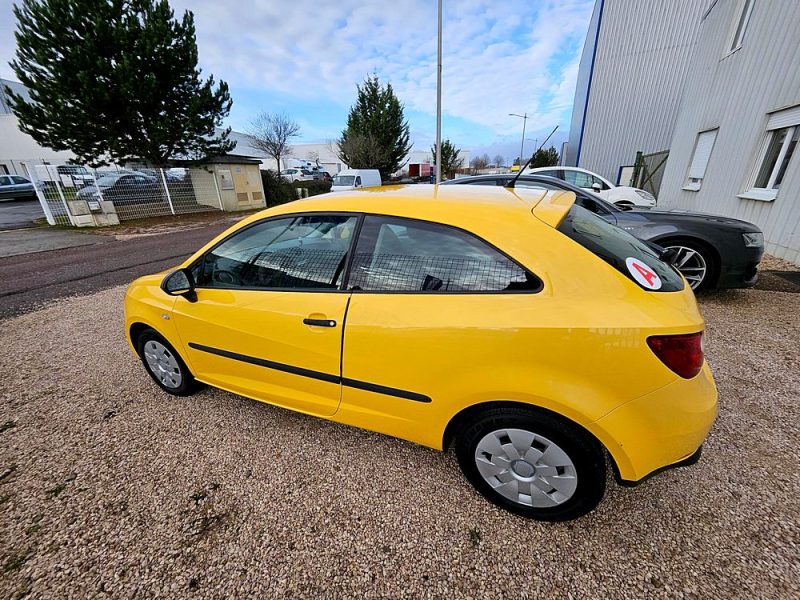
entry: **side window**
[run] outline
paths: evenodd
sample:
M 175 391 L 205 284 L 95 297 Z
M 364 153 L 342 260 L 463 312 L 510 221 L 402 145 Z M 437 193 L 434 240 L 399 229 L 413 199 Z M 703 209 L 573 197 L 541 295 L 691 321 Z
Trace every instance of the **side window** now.
M 348 284 L 348 289 L 382 292 L 489 292 L 538 290 L 541 282 L 516 263 L 478 238 L 456 228 L 422 221 L 382 216 L 367 216 L 363 225 L 353 259 Z
M 195 268 L 194 273 L 198 287 L 217 288 L 308 289 L 336 289 L 340 282 L 352 236 L 358 217 L 339 215 L 306 215 L 273 219 L 256 224 L 235 234 L 208 252 Z
M 609 185 L 599 178 L 595 176 L 592 176 L 592 185 L 598 185 L 601 191 L 604 191 L 610 189 Z
M 360 176 L 357 176 L 355 180 L 355 185 L 356 187 L 360 187 L 362 185 L 362 181 Z
M 0 176 L 0 185 L 6 186 L 4 185 L 10 185 L 11 182 L 9 177 L 4 176 Z
M 12 176 L 11 178 L 15 184 L 25 184 L 30 183 L 29 181 L 24 178 L 20 176 Z
M 563 179 L 563 171 L 556 169 L 551 170 L 543 171 L 536 172 L 536 174 L 542 176 L 555 178 L 559 179 Z
M 590 189 L 592 186 L 594 179 L 590 174 L 579 171 L 564 170 L 564 180 L 578 187 Z

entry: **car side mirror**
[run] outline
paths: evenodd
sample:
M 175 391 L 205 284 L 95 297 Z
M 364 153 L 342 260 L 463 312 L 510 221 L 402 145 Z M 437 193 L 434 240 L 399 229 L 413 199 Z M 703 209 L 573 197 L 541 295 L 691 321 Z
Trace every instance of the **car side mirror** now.
M 163 280 L 160 287 L 167 294 L 173 296 L 183 296 L 188 300 L 192 302 L 196 301 L 197 297 L 195 290 L 195 284 L 193 276 L 190 270 L 186 268 L 182 268 L 168 274 Z
M 591 187 L 591 188 L 594 192 L 598 193 L 602 191 L 602 187 L 599 183 L 595 182 L 594 182 Z

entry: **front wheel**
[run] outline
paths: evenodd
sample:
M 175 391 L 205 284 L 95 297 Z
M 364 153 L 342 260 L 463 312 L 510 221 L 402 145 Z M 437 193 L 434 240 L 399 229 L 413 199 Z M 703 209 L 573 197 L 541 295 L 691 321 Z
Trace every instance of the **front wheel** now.
M 461 431 L 456 441 L 456 452 L 462 472 L 477 490 L 490 501 L 510 511 L 526 517 L 547 521 L 563 521 L 573 519 L 588 513 L 598 505 L 604 495 L 606 469 L 604 453 L 598 442 L 581 428 L 549 412 L 519 408 L 497 408 L 481 413 Z
M 675 250 L 675 257 L 672 263 L 675 267 L 686 279 L 692 290 L 699 291 L 712 287 L 716 272 L 716 261 L 709 251 L 703 246 L 691 240 L 682 240 L 678 239 L 661 243 L 666 250 Z
M 165 391 L 173 395 L 184 396 L 192 394 L 197 387 L 197 383 L 185 363 L 171 345 L 159 334 L 155 330 L 147 329 L 137 339 L 137 348 L 142 362 L 151 378 Z

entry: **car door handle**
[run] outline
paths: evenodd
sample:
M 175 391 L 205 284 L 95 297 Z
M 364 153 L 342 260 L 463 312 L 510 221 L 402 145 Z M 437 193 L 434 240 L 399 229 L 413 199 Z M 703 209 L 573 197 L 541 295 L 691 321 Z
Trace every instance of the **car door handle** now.
M 323 319 L 305 318 L 303 321 L 304 324 L 312 326 L 323 327 L 336 327 L 336 320 Z

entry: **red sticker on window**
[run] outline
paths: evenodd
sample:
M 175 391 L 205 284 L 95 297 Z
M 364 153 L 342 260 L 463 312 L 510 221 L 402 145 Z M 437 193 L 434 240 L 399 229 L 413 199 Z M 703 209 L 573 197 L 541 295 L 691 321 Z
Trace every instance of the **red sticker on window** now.
M 663 286 L 660 277 L 644 262 L 636 258 L 628 257 L 626 260 L 626 265 L 630 273 L 639 284 L 647 289 L 654 290 L 658 290 Z

